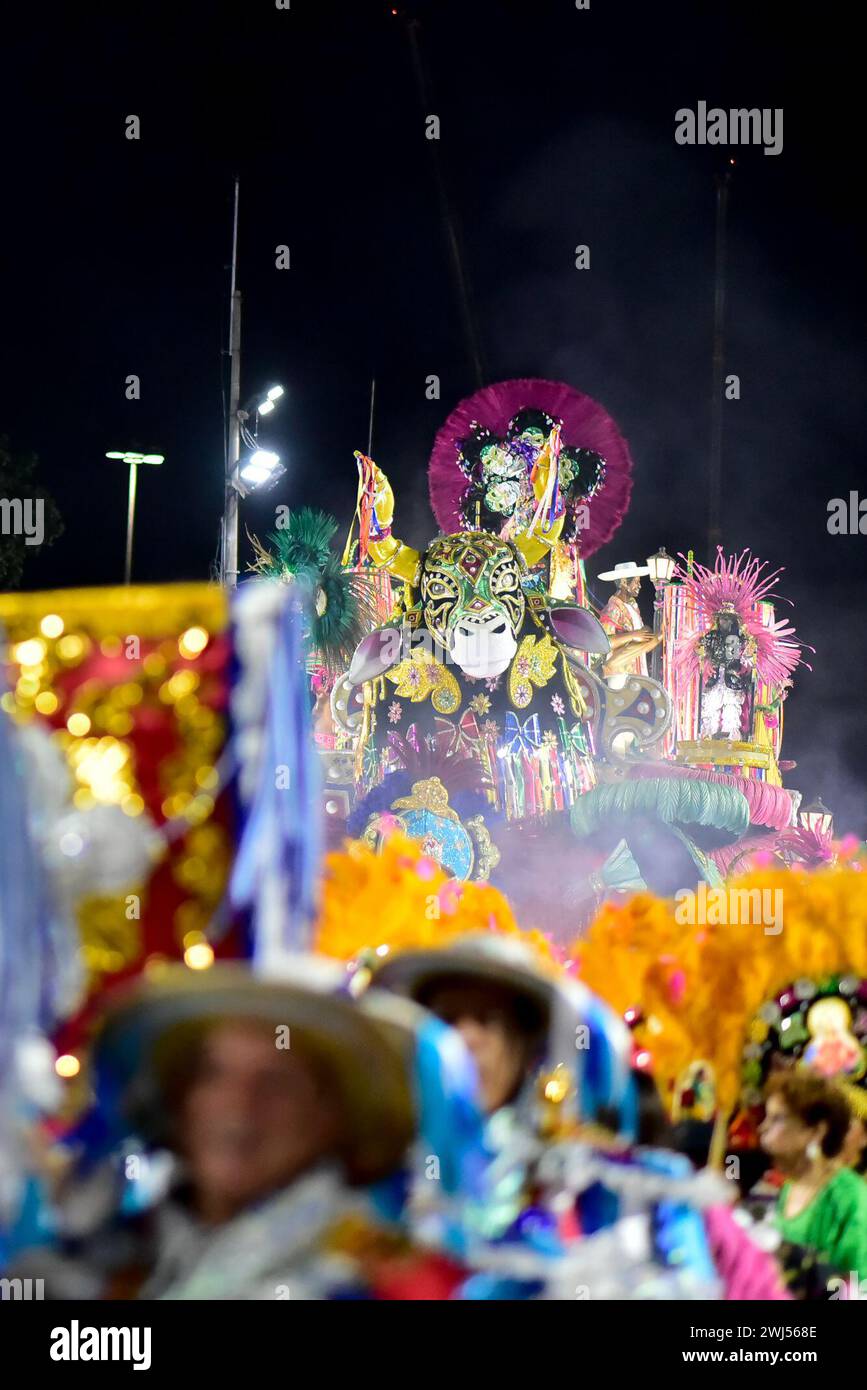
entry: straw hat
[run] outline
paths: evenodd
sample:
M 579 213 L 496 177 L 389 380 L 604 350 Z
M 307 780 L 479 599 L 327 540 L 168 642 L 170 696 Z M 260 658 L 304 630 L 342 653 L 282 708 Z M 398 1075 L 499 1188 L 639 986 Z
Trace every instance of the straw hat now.
M 417 1001 L 430 986 L 444 979 L 461 978 L 495 985 L 521 997 L 530 999 L 538 1008 L 544 1020 L 548 1020 L 554 998 L 563 981 L 556 976 L 543 974 L 534 953 L 522 943 L 497 935 L 469 934 L 446 947 L 400 951 L 387 959 L 376 971 L 373 982 L 378 989 L 390 991 Z
M 417 1128 L 412 1073 L 415 1040 L 425 1012 L 403 999 L 371 996 L 360 1004 L 339 991 L 346 981 L 343 967 L 322 958 L 298 954 L 282 964 L 279 977 L 259 978 L 241 964 L 219 964 L 199 973 L 171 965 L 154 980 L 141 983 L 109 1006 L 93 1049 L 97 1096 L 107 1105 L 118 1105 L 145 1140 L 167 1142 L 170 1120 L 166 1089 L 178 1063 L 197 1034 L 220 1020 L 256 1020 L 276 1028 L 288 1026 L 290 1046 L 302 1055 L 322 1062 L 338 1090 L 349 1136 L 349 1156 L 354 1181 L 371 1182 L 395 1170 Z
M 540 1011 L 545 1037 L 545 1066 L 566 1065 L 574 1077 L 579 1115 L 590 1119 L 604 1106 L 617 1111 L 624 1131 L 630 1128 L 634 1117 L 634 1099 L 630 1079 L 631 1037 L 623 1022 L 582 983 L 561 973 L 546 973 L 535 954 L 524 944 L 499 935 L 468 935 L 443 948 L 401 951 L 386 961 L 376 972 L 373 983 L 379 991 L 390 990 L 411 1000 L 423 1000 L 430 987 L 441 981 L 466 980 L 492 984 L 530 1002 Z M 589 1046 L 579 1048 L 575 1031 L 583 1024 L 588 1030 Z

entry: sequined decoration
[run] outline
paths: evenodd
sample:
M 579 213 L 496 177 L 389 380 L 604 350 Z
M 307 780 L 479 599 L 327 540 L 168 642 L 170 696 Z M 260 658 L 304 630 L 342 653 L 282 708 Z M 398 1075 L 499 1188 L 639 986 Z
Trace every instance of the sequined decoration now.
M 516 708 L 523 709 L 529 706 L 533 698 L 533 687 L 543 687 L 554 676 L 558 652 L 549 635 L 538 638 L 529 635 L 522 640 L 509 670 L 508 686 L 510 699 Z
M 177 956 L 205 943 L 205 934 L 224 888 L 232 843 L 225 808 L 215 814 L 220 778 L 217 765 L 224 746 L 228 654 L 225 597 L 214 585 L 188 584 L 0 595 L 0 620 L 8 636 L 7 676 L 10 687 L 1 705 L 18 723 L 41 721 L 63 751 L 73 783 L 72 806 L 82 812 L 113 806 L 132 820 L 168 828 L 163 863 L 142 883 L 119 895 L 91 895 L 80 900 L 77 909 L 86 966 L 96 988 L 104 977 L 139 964 L 143 959 Z

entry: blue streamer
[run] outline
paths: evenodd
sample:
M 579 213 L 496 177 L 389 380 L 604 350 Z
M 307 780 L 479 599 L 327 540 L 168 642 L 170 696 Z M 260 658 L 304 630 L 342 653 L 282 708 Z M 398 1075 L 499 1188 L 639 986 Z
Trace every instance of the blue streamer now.
M 276 639 L 269 673 L 263 756 L 257 785 L 240 839 L 230 885 L 231 901 L 236 908 L 252 908 L 255 957 L 263 947 L 261 936 L 267 914 L 278 909 L 281 917 L 281 945 L 290 950 L 304 949 L 309 943 L 310 930 L 315 911 L 321 849 L 320 793 L 319 765 L 312 733 L 301 611 L 288 592 L 277 621 Z

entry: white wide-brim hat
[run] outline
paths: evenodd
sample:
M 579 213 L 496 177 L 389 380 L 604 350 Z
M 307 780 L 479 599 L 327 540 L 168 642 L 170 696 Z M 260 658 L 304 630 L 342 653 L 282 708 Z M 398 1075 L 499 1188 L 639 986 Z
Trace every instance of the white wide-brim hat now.
M 613 570 L 599 574 L 598 579 L 604 581 L 616 581 L 636 577 L 644 577 L 650 575 L 649 566 L 638 566 L 632 561 L 617 563 Z

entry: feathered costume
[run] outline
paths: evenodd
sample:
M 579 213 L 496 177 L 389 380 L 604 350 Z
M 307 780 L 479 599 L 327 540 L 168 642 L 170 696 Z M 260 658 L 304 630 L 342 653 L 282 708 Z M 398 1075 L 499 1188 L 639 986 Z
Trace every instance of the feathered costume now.
M 784 601 L 774 592 L 782 568 L 763 576 L 768 565 L 746 550 L 739 555 L 725 556 L 719 546 L 713 569 L 694 562 L 688 567 L 685 557 L 681 556 L 686 568 L 678 566 L 674 577 L 691 596 L 700 626 L 679 643 L 676 660 L 678 672 L 687 681 L 700 671 L 706 674 L 707 660 L 705 643 L 707 636 L 722 614 L 732 614 L 746 635 L 747 645 L 754 654 L 754 667 L 761 682 L 780 687 L 802 661 L 803 645 L 795 639 L 795 628 L 785 619 L 763 620 L 761 605 Z
M 580 536 L 581 556 L 587 558 L 614 535 L 627 509 L 632 487 L 632 461 L 627 444 L 609 413 L 594 399 L 564 384 L 537 379 L 517 379 L 489 385 L 458 404 L 438 432 L 429 462 L 430 499 L 437 522 L 444 533 L 482 527 L 502 536 L 541 524 L 544 532 L 560 514 L 564 517 L 562 540 L 569 542 Z M 548 450 L 553 430 L 554 467 L 549 470 L 550 485 L 544 511 L 537 516 L 538 502 L 531 485 L 533 471 Z
M 256 562 L 251 568 L 258 576 L 287 583 L 293 581 L 311 595 L 309 644 L 316 658 L 325 669 L 329 684 L 346 669 L 359 642 L 379 621 L 375 592 L 367 575 L 343 567 L 339 554 L 331 549 L 331 542 L 338 528 L 338 522 L 325 512 L 310 508 L 303 508 L 286 516 L 286 523 L 267 536 L 270 550 L 255 537 L 251 537 L 256 553 Z
M 744 735 L 749 693 L 755 680 L 778 691 L 785 686 L 797 666 L 803 663 L 802 644 L 796 640 L 794 627 L 785 619 L 775 619 L 770 605 L 781 601 L 775 591 L 780 569 L 766 574 L 767 565 L 746 550 L 739 555 L 725 556 L 720 546 L 713 569 L 694 563 L 676 569 L 675 579 L 681 584 L 696 615 L 697 627 L 678 642 L 674 658 L 677 681 L 685 687 L 699 674 L 702 678 L 701 737 L 736 739 Z

